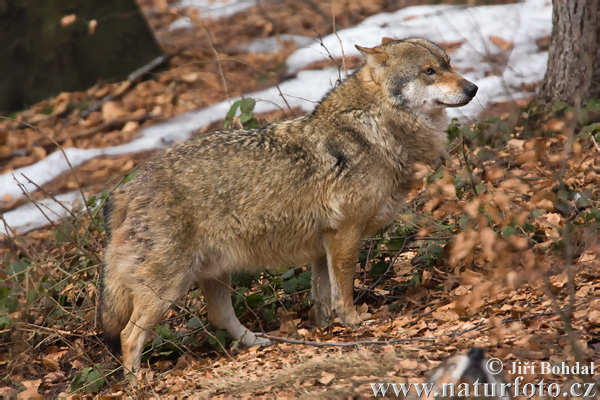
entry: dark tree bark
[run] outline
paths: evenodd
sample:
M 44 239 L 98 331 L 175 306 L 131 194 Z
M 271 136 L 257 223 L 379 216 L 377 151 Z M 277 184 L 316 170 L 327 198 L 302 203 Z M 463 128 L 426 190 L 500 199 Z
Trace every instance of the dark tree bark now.
M 126 78 L 128 74 L 145 65 L 160 55 L 161 51 L 146 21 L 134 0 L 0 0 L 0 88 L 0 112 L 23 109 L 31 104 L 64 91 L 74 91 L 86 89 L 101 80 L 120 80 Z M 68 26 L 61 26 L 61 18 L 71 14 L 76 14 L 76 21 Z M 94 32 L 90 33 L 88 24 L 92 19 L 98 22 Z
M 600 98 L 600 31 L 599 0 L 553 0 L 553 26 L 549 51 L 548 67 L 540 93 L 542 99 L 548 102 L 561 101 L 572 103 L 592 98 Z

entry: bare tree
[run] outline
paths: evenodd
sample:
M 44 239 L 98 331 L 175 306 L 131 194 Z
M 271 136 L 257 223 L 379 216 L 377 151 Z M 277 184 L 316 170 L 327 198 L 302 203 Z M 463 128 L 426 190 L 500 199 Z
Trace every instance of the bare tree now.
M 541 98 L 548 102 L 559 101 L 565 101 L 571 103 L 591 98 L 600 98 L 600 17 L 599 0 L 553 0 L 553 26 L 549 50 L 548 68 L 541 89 Z

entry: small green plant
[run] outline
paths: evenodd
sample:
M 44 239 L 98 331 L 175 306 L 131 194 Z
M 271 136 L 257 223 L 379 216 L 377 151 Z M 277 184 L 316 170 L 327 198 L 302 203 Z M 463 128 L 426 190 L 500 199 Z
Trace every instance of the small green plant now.
M 105 382 L 105 379 L 101 369 L 100 365 L 97 364 L 93 366 L 85 368 L 76 374 L 71 382 L 71 390 L 75 392 L 84 389 L 88 393 L 97 393 L 101 389 Z
M 255 99 L 249 98 L 245 98 L 235 101 L 226 115 L 224 122 L 224 127 L 228 129 L 234 126 L 234 122 L 236 119 L 236 115 L 239 109 L 240 112 L 239 121 L 244 129 L 259 129 L 259 124 L 257 120 L 254 116 L 254 110 L 256 103 Z

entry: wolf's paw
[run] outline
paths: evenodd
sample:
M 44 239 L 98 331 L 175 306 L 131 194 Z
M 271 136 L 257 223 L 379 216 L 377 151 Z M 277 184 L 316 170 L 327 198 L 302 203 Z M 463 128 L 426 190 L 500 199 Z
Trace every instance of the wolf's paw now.
M 325 304 L 320 303 L 316 303 L 313 307 L 309 312 L 309 320 L 315 328 L 316 327 L 323 328 L 331 325 L 333 321 L 333 316 L 331 311 L 331 307 Z
M 349 312 L 345 313 L 338 313 L 338 316 L 341 323 L 347 325 L 356 325 L 361 323 L 362 319 L 358 313 L 357 313 L 356 309 L 352 308 L 353 309 Z
M 272 343 L 269 339 L 258 337 L 252 332 L 248 331 L 244 336 L 240 338 L 240 341 L 244 346 L 249 347 L 259 346 L 264 347 L 271 345 Z

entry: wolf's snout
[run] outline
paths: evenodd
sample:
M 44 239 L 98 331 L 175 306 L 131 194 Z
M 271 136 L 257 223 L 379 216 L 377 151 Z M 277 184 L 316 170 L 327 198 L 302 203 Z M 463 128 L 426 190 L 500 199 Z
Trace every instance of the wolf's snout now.
M 467 95 L 471 98 L 473 98 L 476 94 L 478 90 L 478 88 L 475 84 L 471 83 L 467 83 L 464 90 Z

